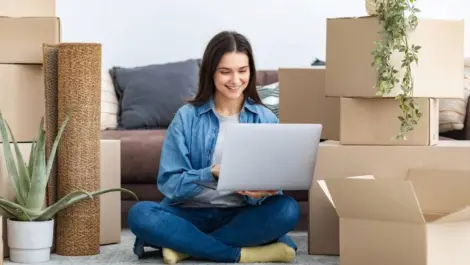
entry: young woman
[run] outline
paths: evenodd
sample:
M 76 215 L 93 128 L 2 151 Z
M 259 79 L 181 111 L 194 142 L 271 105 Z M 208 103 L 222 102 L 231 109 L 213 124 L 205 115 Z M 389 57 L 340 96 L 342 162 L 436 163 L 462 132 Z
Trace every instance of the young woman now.
M 296 226 L 299 218 L 299 206 L 293 198 L 283 195 L 281 191 L 255 191 L 221 192 L 205 188 L 192 182 L 199 180 L 209 180 L 218 178 L 226 125 L 233 123 L 277 123 L 278 119 L 261 101 L 256 89 L 256 72 L 251 45 L 245 37 L 235 32 L 220 32 L 209 42 L 202 58 L 199 81 L 199 90 L 194 99 L 179 109 L 167 131 L 163 146 L 157 184 L 165 198 L 161 203 L 151 202 L 139 202 L 130 209 L 128 219 L 130 230 L 137 236 L 133 252 L 141 258 L 144 253 L 144 245 L 162 249 L 165 263 L 175 263 L 190 257 L 220 262 L 244 263 L 265 262 L 292 262 L 295 257 L 296 245 L 286 234 Z

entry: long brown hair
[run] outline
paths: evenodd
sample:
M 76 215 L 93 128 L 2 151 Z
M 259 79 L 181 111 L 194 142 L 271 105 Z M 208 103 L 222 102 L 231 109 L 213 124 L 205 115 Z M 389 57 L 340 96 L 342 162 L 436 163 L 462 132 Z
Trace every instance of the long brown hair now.
M 205 50 L 202 60 L 199 74 L 198 91 L 194 99 L 193 99 L 188 102 L 197 105 L 201 105 L 207 102 L 215 92 L 215 86 L 213 78 L 218 65 L 224 54 L 231 52 L 243 52 L 248 56 L 250 73 L 249 83 L 243 93 L 245 99 L 250 98 L 255 104 L 263 104 L 257 91 L 256 84 L 256 69 L 251 45 L 246 37 L 239 33 L 232 31 L 223 31 L 214 36 L 209 42 Z

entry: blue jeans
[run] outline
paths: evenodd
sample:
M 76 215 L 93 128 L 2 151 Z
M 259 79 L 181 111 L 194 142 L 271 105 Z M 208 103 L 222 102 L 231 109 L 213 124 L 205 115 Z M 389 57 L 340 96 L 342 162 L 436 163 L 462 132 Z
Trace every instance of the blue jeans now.
M 146 201 L 139 202 L 130 209 L 128 217 L 129 228 L 137 237 L 148 245 L 159 248 L 169 248 L 179 252 L 187 254 L 193 257 L 220 262 L 239 262 L 241 247 L 261 245 L 279 241 L 284 243 L 297 250 L 296 244 L 286 235 L 289 231 L 293 230 L 298 223 L 300 212 L 298 204 L 293 198 L 283 195 L 276 195 L 267 198 L 261 205 L 232 208 L 183 208 Z

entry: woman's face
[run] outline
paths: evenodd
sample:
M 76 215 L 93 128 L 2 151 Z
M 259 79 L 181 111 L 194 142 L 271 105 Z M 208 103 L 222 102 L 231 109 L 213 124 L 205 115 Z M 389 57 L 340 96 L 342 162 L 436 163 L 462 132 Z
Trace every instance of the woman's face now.
M 214 76 L 214 83 L 216 88 L 216 92 L 217 96 L 222 97 L 229 100 L 237 100 L 243 97 L 243 92 L 248 85 L 250 77 L 249 59 L 247 55 L 243 53 L 235 52 L 230 52 L 232 53 L 227 53 L 222 57 L 216 70 Z

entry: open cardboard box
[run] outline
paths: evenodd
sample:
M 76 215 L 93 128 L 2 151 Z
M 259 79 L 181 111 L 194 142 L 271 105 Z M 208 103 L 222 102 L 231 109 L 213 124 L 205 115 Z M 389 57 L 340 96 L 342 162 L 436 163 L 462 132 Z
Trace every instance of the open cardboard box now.
M 340 265 L 372 264 L 391 265 L 441 265 L 446 264 L 459 265 L 470 264 L 470 256 L 468 252 L 470 248 L 470 171 L 419 169 L 410 169 L 405 180 L 389 179 L 376 179 L 370 176 L 364 177 L 319 180 L 318 183 L 335 208 L 340 218 Z

